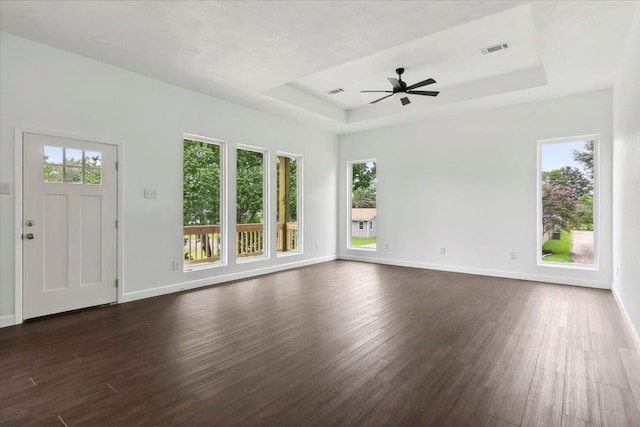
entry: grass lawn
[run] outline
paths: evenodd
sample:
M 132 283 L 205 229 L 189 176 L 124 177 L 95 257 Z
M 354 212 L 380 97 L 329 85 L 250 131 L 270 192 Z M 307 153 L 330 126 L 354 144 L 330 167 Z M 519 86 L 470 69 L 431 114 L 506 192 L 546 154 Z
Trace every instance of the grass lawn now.
M 376 237 L 369 238 L 357 237 L 352 237 L 351 242 L 351 247 L 359 247 L 370 244 L 375 244 L 376 242 Z
M 542 245 L 542 251 L 550 251 L 553 253 L 542 257 L 543 262 L 557 262 L 568 263 L 572 262 L 570 253 L 572 245 L 572 234 L 562 229 L 561 234 L 561 238 L 557 240 L 550 239 Z

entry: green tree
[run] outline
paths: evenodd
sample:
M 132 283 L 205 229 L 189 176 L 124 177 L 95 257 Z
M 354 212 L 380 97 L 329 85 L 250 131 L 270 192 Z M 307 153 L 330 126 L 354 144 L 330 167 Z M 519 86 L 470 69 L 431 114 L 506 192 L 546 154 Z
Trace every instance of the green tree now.
M 583 150 L 573 150 L 573 156 L 574 160 L 581 163 L 592 183 L 594 179 L 594 140 L 588 140 L 585 144 Z
M 220 208 L 220 146 L 213 144 L 185 139 L 183 151 L 183 217 L 184 225 L 206 225 L 219 224 L 221 215 Z
M 576 216 L 580 223 L 580 228 L 584 230 L 593 230 L 594 219 L 593 216 L 593 195 L 585 195 L 578 200 L 576 208 Z
M 550 233 L 563 229 L 569 231 L 577 227 L 580 223 L 576 213 L 576 208 L 577 200 L 573 195 L 573 191 L 570 187 L 561 185 L 552 185 L 547 183 L 543 183 L 542 188 L 542 213 L 543 233 Z
M 352 208 L 376 208 L 376 191 L 375 187 L 370 187 L 364 188 L 360 187 L 353 191 L 352 198 Z
M 585 176 L 579 168 L 566 166 L 559 169 L 546 172 L 542 172 L 542 182 L 555 186 L 559 185 L 568 187 L 573 190 L 573 196 L 575 199 L 579 199 L 586 195 L 591 194 L 593 190 L 592 181 Z
M 237 193 L 236 204 L 236 220 L 238 224 L 257 223 L 262 223 L 263 195 L 263 154 L 249 150 L 237 149 L 237 170 L 236 189 Z
M 352 164 L 352 190 L 354 191 L 359 188 L 366 188 L 375 187 L 377 170 L 376 169 L 376 162 L 371 162 L 369 163 L 356 163 Z
M 376 192 L 377 176 L 377 168 L 375 162 L 371 162 L 367 163 L 356 163 L 352 164 L 352 208 L 375 208 L 377 196 Z

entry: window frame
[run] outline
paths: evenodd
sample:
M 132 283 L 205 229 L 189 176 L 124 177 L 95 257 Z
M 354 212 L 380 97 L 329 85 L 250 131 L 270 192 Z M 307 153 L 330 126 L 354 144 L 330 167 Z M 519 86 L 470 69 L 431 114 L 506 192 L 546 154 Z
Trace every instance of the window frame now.
M 303 220 L 304 216 L 303 209 L 303 157 L 301 154 L 297 154 L 281 151 L 276 151 L 276 155 L 274 161 L 277 163 L 277 157 L 288 157 L 296 160 L 296 192 L 297 210 L 296 214 L 297 230 L 297 249 L 292 251 L 280 252 L 276 249 L 276 258 L 299 255 L 304 254 L 304 233 L 303 235 L 304 227 Z M 277 219 L 278 193 L 277 189 L 278 187 L 277 181 L 280 177 L 276 176 L 276 184 L 274 188 L 275 202 L 275 219 L 273 222 L 273 228 L 277 227 Z M 274 167 L 274 171 L 277 171 L 277 164 Z
M 192 134 L 184 133 L 182 139 L 182 157 L 181 168 L 183 184 L 184 186 L 184 146 L 185 140 L 190 140 L 210 144 L 218 145 L 220 149 L 220 223 L 221 231 L 220 229 L 221 255 L 218 261 L 204 263 L 194 264 L 187 266 L 184 262 L 184 256 L 181 257 L 182 269 L 183 273 L 188 273 L 213 268 L 223 267 L 228 265 L 229 253 L 230 248 L 228 236 L 228 178 L 228 143 L 224 140 Z M 183 195 L 181 206 L 181 217 L 184 218 L 184 197 Z M 182 249 L 184 246 L 184 235 L 182 231 L 181 234 Z
M 236 264 L 242 264 L 271 259 L 271 253 L 271 205 L 270 186 L 271 172 L 270 150 L 266 148 L 257 146 L 242 144 L 236 144 L 235 150 L 236 150 L 235 162 L 236 174 L 236 187 L 234 208 L 233 213 L 237 212 L 237 184 L 238 180 L 237 169 L 237 154 L 238 150 L 242 150 L 260 153 L 263 155 L 263 197 L 262 216 L 263 220 L 262 225 L 263 240 L 262 244 L 263 250 L 263 255 L 245 257 L 238 257 L 237 254 L 238 249 L 236 245 L 233 245 L 235 254 Z M 234 233 L 237 233 L 237 223 Z
M 600 271 L 599 260 L 600 204 L 600 187 L 601 183 L 600 174 L 600 134 L 590 134 L 577 136 L 537 140 L 537 147 L 536 188 L 536 206 L 537 210 L 536 219 L 536 260 L 537 266 L 543 267 L 578 270 L 587 270 Z M 542 259 L 542 246 L 544 242 L 542 240 L 542 149 L 544 145 L 552 144 L 577 142 L 593 140 L 594 144 L 593 154 L 594 156 L 593 163 L 594 169 L 593 174 L 593 226 L 594 230 L 593 247 L 593 253 L 594 259 L 593 264 L 583 264 L 544 262 Z
M 375 163 L 377 169 L 379 164 L 375 158 L 368 158 L 370 159 L 352 160 L 346 162 L 347 169 L 346 174 L 346 204 L 347 208 L 346 217 L 346 248 L 350 250 L 360 251 L 377 252 L 377 244 L 376 248 L 356 247 L 352 246 L 351 242 L 352 238 L 352 233 L 353 221 L 352 217 L 353 177 L 353 164 L 370 163 Z M 376 185 L 376 207 L 378 198 L 377 189 L 377 182 Z M 378 234 L 376 233 L 376 239 Z

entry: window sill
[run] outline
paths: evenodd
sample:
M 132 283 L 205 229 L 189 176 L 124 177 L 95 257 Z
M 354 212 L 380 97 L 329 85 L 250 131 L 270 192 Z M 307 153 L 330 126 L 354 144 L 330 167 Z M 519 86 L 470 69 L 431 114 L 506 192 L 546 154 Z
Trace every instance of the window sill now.
M 540 267 L 545 267 L 565 269 L 572 270 L 598 271 L 599 271 L 599 266 L 596 264 L 591 265 L 583 264 L 564 263 L 544 262 L 538 260 L 537 265 Z
M 183 268 L 183 273 L 187 273 L 199 271 L 209 269 L 217 268 L 226 266 L 226 263 L 217 262 L 215 263 L 205 263 L 191 266 Z
M 299 251 L 288 251 L 286 252 L 278 252 L 276 256 L 278 258 L 283 258 L 295 256 L 303 255 L 303 252 Z

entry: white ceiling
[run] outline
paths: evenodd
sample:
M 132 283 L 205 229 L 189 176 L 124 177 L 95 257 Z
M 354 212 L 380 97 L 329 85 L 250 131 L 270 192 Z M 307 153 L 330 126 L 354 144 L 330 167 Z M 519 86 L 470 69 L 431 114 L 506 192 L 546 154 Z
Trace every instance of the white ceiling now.
M 225 100 L 309 124 L 336 133 L 350 133 L 455 112 L 531 101 L 612 87 L 638 1 L 543 1 L 539 2 L 505 1 L 112 1 L 0 1 L 0 29 Z M 386 77 L 394 77 L 396 67 L 406 67 L 403 79 L 410 84 L 431 77 L 439 82 L 423 89 L 442 91 L 437 98 L 412 96 L 410 105 L 403 107 L 395 96 L 372 106 L 368 104 L 377 94 L 360 94 L 360 90 L 389 90 Z M 485 56 L 478 49 L 503 41 L 510 41 L 512 48 Z M 346 92 L 331 96 L 324 92 L 341 86 Z M 94 42 L 96 36 L 108 39 L 108 45 Z

